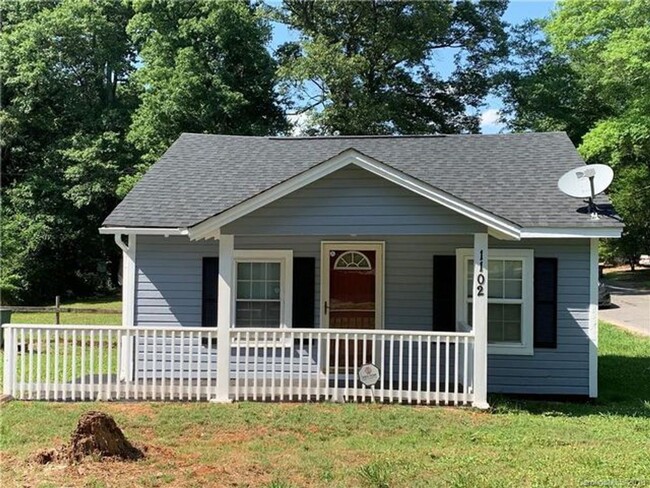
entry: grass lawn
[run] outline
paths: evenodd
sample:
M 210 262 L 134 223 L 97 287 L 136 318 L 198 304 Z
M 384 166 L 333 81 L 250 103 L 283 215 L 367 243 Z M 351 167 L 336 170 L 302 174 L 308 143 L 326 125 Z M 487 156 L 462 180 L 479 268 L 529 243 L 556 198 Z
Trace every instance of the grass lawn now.
M 2 423 L 0 427 L 1 486 L 57 487 L 62 486 L 106 487 L 307 486 L 452 486 L 461 487 L 490 486 L 650 486 L 650 339 L 638 337 L 606 324 L 601 324 L 600 399 L 596 404 L 576 404 L 509 400 L 491 396 L 492 411 L 487 412 L 458 408 L 373 405 L 236 403 L 229 405 L 174 403 L 79 403 L 11 402 L 2 406 Z M 65 442 L 81 413 L 95 408 L 113 414 L 129 438 L 148 447 L 148 459 L 137 463 L 115 462 L 102 463 L 88 462 L 73 467 L 32 465 L 27 460 L 38 450 Z
M 62 324 L 67 325 L 81 324 L 88 325 L 117 325 L 121 324 L 121 313 L 113 314 L 115 313 L 61 313 L 60 315 Z M 121 301 L 111 297 L 70 303 L 62 303 L 61 307 L 100 309 L 121 312 Z M 55 313 L 31 313 L 12 313 L 11 323 L 40 324 L 55 324 Z
M 646 289 L 650 289 L 650 269 L 637 267 L 636 271 L 631 271 L 626 266 L 621 268 L 609 269 L 605 269 L 604 274 L 604 281 L 613 285 L 617 285 L 623 287 Z

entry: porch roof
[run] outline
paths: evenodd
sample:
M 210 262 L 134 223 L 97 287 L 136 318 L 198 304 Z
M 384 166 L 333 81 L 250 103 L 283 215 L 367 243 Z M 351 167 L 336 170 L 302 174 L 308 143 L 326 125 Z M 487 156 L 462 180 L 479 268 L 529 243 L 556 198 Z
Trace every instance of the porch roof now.
M 582 202 L 564 195 L 557 187 L 557 180 L 566 171 L 584 162 L 564 132 L 487 135 L 386 136 L 280 137 L 231 136 L 183 133 L 102 224 L 106 227 L 181 229 L 193 226 L 222 213 L 348 150 L 356 151 L 447 194 L 524 229 L 561 228 L 619 228 L 623 226 L 613 214 L 594 221 L 584 210 Z M 599 204 L 608 205 L 607 197 L 599 196 Z

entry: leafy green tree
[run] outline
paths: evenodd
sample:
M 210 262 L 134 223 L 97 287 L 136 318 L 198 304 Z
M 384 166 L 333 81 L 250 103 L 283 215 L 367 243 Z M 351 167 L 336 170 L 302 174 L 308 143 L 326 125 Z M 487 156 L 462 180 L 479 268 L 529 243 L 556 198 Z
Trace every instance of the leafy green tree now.
M 119 177 L 133 159 L 133 150 L 126 141 L 126 131 L 130 122 L 130 115 L 138 99 L 128 79 L 134 68 L 135 52 L 125 28 L 133 12 L 127 4 L 106 0 L 64 0 L 56 2 L 2 2 L 3 23 L 0 38 L 0 70 L 2 101 L 0 120 L 2 127 L 2 233 L 1 280 L 4 300 L 35 301 L 73 290 L 78 293 L 102 290 L 108 281 L 104 270 L 107 259 L 118 262 L 114 245 L 98 235 L 97 228 L 110 209 L 117 203 L 116 190 Z
M 135 173 L 124 179 L 120 192 L 125 193 L 141 175 L 183 131 L 230 134 L 259 135 L 275 134 L 287 127 L 275 88 L 275 62 L 265 46 L 270 41 L 271 31 L 268 21 L 259 7 L 248 2 L 220 2 L 209 0 L 181 1 L 135 0 L 135 14 L 129 23 L 128 30 L 138 47 L 142 66 L 135 75 L 138 84 L 144 88 L 141 98 L 141 104 L 134 113 L 129 138 L 143 154 L 143 158 Z
M 626 225 L 623 238 L 608 245 L 632 264 L 639 255 L 650 251 L 650 4 L 647 0 L 626 1 L 609 0 L 567 0 L 560 2 L 549 20 L 542 24 L 542 31 L 528 43 L 514 37 L 514 51 L 519 56 L 515 68 L 504 77 L 510 127 L 515 129 L 545 130 L 551 128 L 566 130 L 588 162 L 610 164 L 615 172 L 615 179 L 610 189 L 611 199 Z
M 437 1 L 389 2 L 376 0 L 363 2 L 343 1 L 285 0 L 281 8 L 276 10 L 276 18 L 301 34 L 299 41 L 286 44 L 279 49 L 280 75 L 288 91 L 296 101 L 296 113 L 305 114 L 310 118 L 311 132 L 353 134 L 478 132 L 478 116 L 468 114 L 469 109 L 480 107 L 491 86 L 491 68 L 495 61 L 506 55 L 506 37 L 502 17 L 507 5 L 507 1 Z M 436 55 L 443 50 L 455 52 L 456 69 L 448 76 L 436 68 Z

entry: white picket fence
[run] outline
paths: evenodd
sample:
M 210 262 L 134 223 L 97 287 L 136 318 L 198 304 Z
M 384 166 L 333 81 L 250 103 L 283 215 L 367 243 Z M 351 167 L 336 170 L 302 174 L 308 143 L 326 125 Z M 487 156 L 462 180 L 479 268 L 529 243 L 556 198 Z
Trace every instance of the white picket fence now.
M 306 329 L 257 329 L 239 328 L 230 330 L 230 350 L 228 395 L 231 400 L 274 401 L 367 401 L 456 405 L 470 405 L 473 400 L 473 336 L 471 332 L 425 332 L 381 330 Z M 217 328 L 172 327 L 68 326 L 8 324 L 3 326 L 5 342 L 4 371 L 4 392 L 18 399 L 35 400 L 165 400 L 203 401 L 214 398 L 219 387 L 217 371 Z M 380 379 L 372 388 L 359 382 L 358 369 L 364 363 L 372 363 L 380 369 Z

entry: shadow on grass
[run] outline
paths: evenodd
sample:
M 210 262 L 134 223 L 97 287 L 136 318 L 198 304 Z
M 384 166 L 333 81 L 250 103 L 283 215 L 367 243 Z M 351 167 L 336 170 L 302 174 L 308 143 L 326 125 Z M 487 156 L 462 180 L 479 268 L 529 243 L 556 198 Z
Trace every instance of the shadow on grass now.
M 646 356 L 628 356 L 607 354 L 599 357 L 599 399 L 580 402 L 528 400 L 518 400 L 511 397 L 495 395 L 489 399 L 493 413 L 512 413 L 518 411 L 541 415 L 554 416 L 576 416 L 605 415 L 639 417 L 650 418 L 650 353 Z

